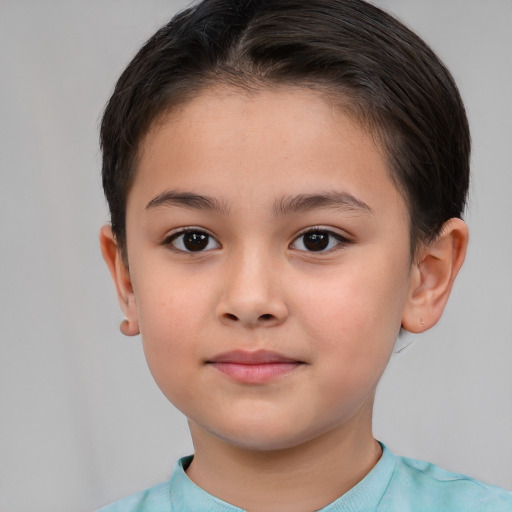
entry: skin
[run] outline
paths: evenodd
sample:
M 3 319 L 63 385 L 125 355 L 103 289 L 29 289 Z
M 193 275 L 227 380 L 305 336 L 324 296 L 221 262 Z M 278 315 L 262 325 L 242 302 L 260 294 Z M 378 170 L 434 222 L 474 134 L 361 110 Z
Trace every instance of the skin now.
M 109 226 L 103 227 L 100 237 L 103 254 L 112 274 L 126 319 L 122 327 L 124 334 L 141 334 L 148 366 L 164 395 L 188 417 L 196 454 L 186 473 L 198 486 L 226 501 L 249 511 L 312 511 L 327 505 L 359 482 L 377 462 L 382 452 L 371 431 L 372 409 L 376 387 L 389 359 L 401 325 L 414 333 L 428 329 L 439 320 L 467 246 L 467 226 L 459 219 L 450 219 L 437 240 L 410 257 L 409 216 L 404 200 L 391 181 L 382 151 L 367 132 L 312 90 L 284 87 L 250 93 L 220 87 L 208 90 L 154 126 L 142 141 L 136 179 L 129 193 L 127 207 L 127 268 Z M 233 350 L 253 351 L 270 349 L 299 363 L 291 371 L 261 383 L 238 382 L 208 363 L 219 354 Z M 187 252 L 179 232 L 186 227 L 208 234 L 206 250 Z M 292 209 L 290 198 L 308 194 L 323 195 L 339 191 L 336 201 L 318 201 L 315 208 Z M 330 242 L 324 251 L 308 251 L 303 234 L 309 229 L 321 230 Z M 176 194 L 184 192 L 208 196 L 217 208 L 213 209 L 176 200 Z M 161 200 L 171 190 L 174 199 Z

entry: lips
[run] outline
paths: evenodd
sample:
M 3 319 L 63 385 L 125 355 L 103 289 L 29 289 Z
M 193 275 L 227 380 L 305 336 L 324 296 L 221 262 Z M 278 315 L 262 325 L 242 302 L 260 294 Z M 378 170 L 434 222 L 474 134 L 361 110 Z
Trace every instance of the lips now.
M 206 363 L 234 380 L 243 383 L 263 383 L 276 378 L 289 374 L 304 364 L 304 363 L 275 352 L 269 351 L 260 351 L 250 352 L 237 350 L 219 354 Z

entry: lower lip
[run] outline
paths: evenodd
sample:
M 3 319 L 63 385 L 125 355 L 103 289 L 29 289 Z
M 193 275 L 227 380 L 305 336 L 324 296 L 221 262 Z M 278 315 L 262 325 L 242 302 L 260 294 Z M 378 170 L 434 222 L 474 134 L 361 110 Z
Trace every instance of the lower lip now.
M 289 374 L 299 367 L 302 363 L 294 362 L 251 364 L 245 364 L 224 362 L 226 363 L 209 363 L 215 368 L 234 380 L 245 383 L 263 383 L 276 378 Z

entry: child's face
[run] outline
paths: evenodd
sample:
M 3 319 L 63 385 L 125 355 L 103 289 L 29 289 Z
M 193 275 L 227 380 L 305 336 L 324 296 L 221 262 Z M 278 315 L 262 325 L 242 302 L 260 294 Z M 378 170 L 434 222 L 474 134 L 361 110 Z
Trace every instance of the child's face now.
M 162 392 L 191 420 L 196 432 L 206 431 L 231 444 L 256 449 L 274 449 L 298 445 L 327 433 L 355 427 L 370 429 L 371 407 L 375 389 L 392 351 L 414 284 L 409 245 L 409 215 L 404 201 L 389 178 L 383 156 L 367 133 L 312 91 L 285 87 L 247 95 L 231 89 L 210 90 L 172 113 L 166 122 L 155 126 L 143 142 L 135 182 L 129 194 L 127 209 L 127 244 L 132 294 L 128 284 L 128 316 L 138 321 L 149 367 Z M 261 351 L 274 352 L 274 364 L 241 365 L 239 358 Z

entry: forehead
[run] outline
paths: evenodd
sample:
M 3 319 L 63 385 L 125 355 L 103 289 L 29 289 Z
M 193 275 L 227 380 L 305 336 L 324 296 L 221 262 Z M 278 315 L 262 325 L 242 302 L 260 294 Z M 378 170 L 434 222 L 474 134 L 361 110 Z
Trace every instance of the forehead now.
M 142 196 L 148 200 L 167 189 L 190 190 L 231 200 L 238 198 L 251 198 L 260 204 L 275 202 L 276 198 L 292 194 L 301 194 L 317 190 L 341 189 L 367 203 L 371 201 L 381 206 L 401 202 L 401 198 L 390 178 L 384 153 L 374 137 L 321 93 L 310 89 L 282 86 L 275 88 L 249 92 L 227 87 L 218 87 L 205 90 L 198 96 L 173 110 L 153 125 L 141 144 L 135 181 L 128 199 L 133 203 L 132 195 Z

